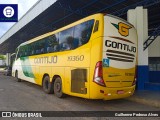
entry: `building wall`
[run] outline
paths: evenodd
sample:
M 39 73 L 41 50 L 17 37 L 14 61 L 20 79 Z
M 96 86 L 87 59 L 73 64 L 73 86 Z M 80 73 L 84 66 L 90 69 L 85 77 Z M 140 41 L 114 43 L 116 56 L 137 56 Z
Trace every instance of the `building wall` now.
M 160 35 L 159 38 L 158 36 L 156 40 L 154 40 L 154 42 L 149 46 L 148 51 L 149 57 L 160 57 Z
M 153 43 L 148 47 L 149 63 L 149 83 L 146 84 L 146 87 L 148 87 L 148 89 L 153 90 L 160 91 L 160 84 L 159 86 L 160 80 L 160 73 L 159 75 L 160 71 L 160 36 L 158 37 L 157 38 L 157 39 L 153 41 Z M 157 86 L 152 86 L 155 85 Z

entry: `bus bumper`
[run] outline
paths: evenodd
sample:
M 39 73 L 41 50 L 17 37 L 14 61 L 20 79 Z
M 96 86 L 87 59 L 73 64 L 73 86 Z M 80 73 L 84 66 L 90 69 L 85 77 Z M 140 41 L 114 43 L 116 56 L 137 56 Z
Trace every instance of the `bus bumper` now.
M 108 88 L 105 90 L 100 90 L 100 94 L 103 96 L 101 96 L 103 100 L 107 100 L 116 99 L 125 98 L 130 96 L 133 95 L 133 94 L 135 90 L 135 84 L 134 86 L 122 88 Z

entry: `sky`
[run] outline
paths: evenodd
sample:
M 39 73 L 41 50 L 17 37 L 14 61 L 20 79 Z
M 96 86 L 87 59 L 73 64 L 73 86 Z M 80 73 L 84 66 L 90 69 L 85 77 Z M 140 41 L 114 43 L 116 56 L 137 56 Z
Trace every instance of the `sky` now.
M 39 0 L 0 0 L 0 4 L 18 4 L 18 21 L 33 5 Z M 4 34 L 16 23 L 14 22 L 0 22 L 0 39 L 3 35 Z

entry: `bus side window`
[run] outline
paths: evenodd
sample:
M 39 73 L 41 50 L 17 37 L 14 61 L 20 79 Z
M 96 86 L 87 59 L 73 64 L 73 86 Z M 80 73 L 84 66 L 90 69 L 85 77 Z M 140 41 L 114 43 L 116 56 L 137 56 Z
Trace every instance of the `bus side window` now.
M 28 56 L 29 54 L 29 48 L 28 47 L 30 46 L 26 45 L 24 47 L 24 57 Z
M 31 54 L 31 47 L 29 43 L 27 46 L 28 51 L 27 49 L 27 56 L 30 56 Z
M 91 21 L 87 21 L 76 26 L 75 27 L 74 36 L 74 40 L 76 40 L 74 44 L 75 44 L 75 48 L 76 48 L 87 43 L 89 41 L 91 34 L 94 22 L 94 20 L 89 20 Z
M 45 52 L 45 40 L 43 39 L 39 41 L 39 49 L 41 54 L 44 54 Z
M 59 35 L 59 39 L 60 51 L 69 50 L 70 50 L 72 45 L 73 39 L 73 33 L 74 27 L 70 28 L 60 32 Z
M 59 51 L 58 47 L 59 43 L 59 38 L 58 40 L 59 34 L 60 33 L 55 33 L 57 34 L 54 34 L 46 38 L 47 42 L 46 41 L 47 45 L 46 44 L 47 48 L 47 51 L 48 53 L 52 52 Z
M 22 45 L 19 49 L 18 55 L 17 59 L 23 56 L 23 47 Z
M 35 41 L 35 53 L 36 55 L 40 54 L 40 45 L 38 40 L 36 43 Z
M 31 48 L 31 54 L 29 55 L 34 55 L 35 53 L 35 48 L 34 43 L 32 43 L 30 44 Z
M 22 46 L 21 51 L 20 57 L 24 57 L 25 51 L 24 50 L 24 46 Z

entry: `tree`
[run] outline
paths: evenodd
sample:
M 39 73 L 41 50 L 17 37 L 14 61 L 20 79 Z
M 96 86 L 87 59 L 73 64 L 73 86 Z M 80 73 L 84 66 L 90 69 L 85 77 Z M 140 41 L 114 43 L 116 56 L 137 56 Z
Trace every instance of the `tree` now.
M 4 55 L 0 54 L 0 60 L 5 60 L 6 59 Z

